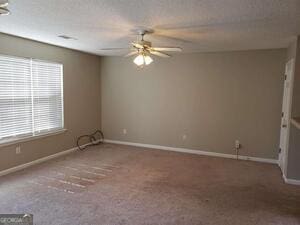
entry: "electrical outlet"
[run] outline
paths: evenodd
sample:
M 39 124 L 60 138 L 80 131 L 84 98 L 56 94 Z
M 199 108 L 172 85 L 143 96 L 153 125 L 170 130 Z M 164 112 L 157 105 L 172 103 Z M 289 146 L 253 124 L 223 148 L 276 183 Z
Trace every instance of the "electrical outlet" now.
M 126 135 L 127 133 L 127 129 L 123 129 L 123 134 Z
M 241 147 L 240 141 L 238 140 L 236 140 L 235 143 L 235 149 L 240 149 Z
M 182 139 L 184 142 L 187 138 L 187 135 L 185 134 L 182 135 Z
M 16 154 L 21 154 L 21 148 L 22 147 L 18 146 L 16 148 Z

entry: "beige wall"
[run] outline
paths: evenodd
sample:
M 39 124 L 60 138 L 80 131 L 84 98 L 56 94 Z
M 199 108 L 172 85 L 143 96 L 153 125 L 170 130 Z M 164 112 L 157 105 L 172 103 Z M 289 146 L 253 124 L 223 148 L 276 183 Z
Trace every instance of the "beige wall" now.
M 291 125 L 290 131 L 289 144 L 288 155 L 287 174 L 287 178 L 290 179 L 300 180 L 300 130 L 293 125 Z
M 300 37 L 299 37 L 296 42 L 296 45 L 292 44 L 292 49 L 295 49 L 296 53 L 294 56 L 295 60 L 295 64 L 294 81 L 293 95 L 292 102 L 292 117 L 299 116 L 300 116 Z
M 292 179 L 300 180 L 300 130 L 293 125 L 291 125 L 290 130 L 289 144 L 288 153 L 287 178 Z M 294 82 L 293 86 L 292 109 L 292 117 L 300 117 L 300 38 L 298 37 L 296 41 L 292 43 L 288 50 L 287 61 L 291 58 L 295 58 L 295 63 Z
M 137 69 L 133 64 L 131 59 L 119 57 L 104 57 L 101 62 L 102 106 L 102 128 L 107 139 L 194 149 L 224 153 L 235 154 L 234 147 L 234 140 L 239 139 L 243 147 L 239 154 L 250 156 L 276 159 L 278 154 L 284 67 L 286 56 L 286 50 L 260 50 L 258 51 L 247 51 L 220 53 L 194 54 L 183 54 L 177 55 L 170 59 L 156 59 L 152 65 L 143 69 Z M 185 133 L 188 137 L 185 141 L 181 138 Z M 122 132 L 124 128 L 128 130 L 126 136 Z
M 46 156 L 65 150 L 69 149 L 75 146 L 76 137 L 86 133 L 90 133 L 101 126 L 100 117 L 101 112 L 100 74 L 100 57 L 94 56 L 88 54 L 49 45 L 36 42 L 3 34 L 0 34 L 0 54 L 34 58 L 58 62 L 64 64 L 64 90 L 65 124 L 67 131 L 65 133 L 19 144 L 22 152 L 19 156 L 15 154 L 16 145 L 4 147 L 0 147 L 0 171 L 24 163 Z

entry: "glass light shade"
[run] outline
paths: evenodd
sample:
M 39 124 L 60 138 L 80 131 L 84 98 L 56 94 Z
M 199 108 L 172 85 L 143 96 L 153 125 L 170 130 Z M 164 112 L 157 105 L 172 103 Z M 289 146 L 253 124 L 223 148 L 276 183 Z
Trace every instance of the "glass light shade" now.
M 146 65 L 148 65 L 152 63 L 153 61 L 153 59 L 149 56 L 144 56 L 144 60 Z
M 151 64 L 153 61 L 153 59 L 149 56 L 141 54 L 139 54 L 134 60 L 133 62 L 138 66 L 142 66 Z
M 144 56 L 140 54 L 141 55 L 139 55 L 135 58 L 133 62 L 138 66 L 140 66 L 144 65 Z

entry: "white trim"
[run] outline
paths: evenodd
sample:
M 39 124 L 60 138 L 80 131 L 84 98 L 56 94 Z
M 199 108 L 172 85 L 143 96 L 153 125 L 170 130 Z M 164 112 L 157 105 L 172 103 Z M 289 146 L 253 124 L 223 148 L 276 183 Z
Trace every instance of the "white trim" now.
M 36 135 L 26 137 L 22 137 L 11 139 L 7 139 L 3 141 L 0 141 L 0 148 L 3 147 L 15 144 L 20 143 L 26 142 L 38 139 L 47 137 L 56 135 L 61 134 L 67 131 L 67 129 L 57 129 L 59 130 L 54 130 L 52 131 L 39 134 L 34 134 Z
M 122 141 L 112 140 L 105 139 L 104 142 L 107 143 L 117 144 L 133 146 L 148 148 L 163 150 L 180 152 L 185 153 L 189 153 L 193 154 L 210 156 L 226 158 L 236 159 L 236 155 L 230 154 L 211 152 L 191 149 L 172 147 L 164 146 L 148 144 L 135 143 Z M 274 164 L 278 164 L 278 160 L 274 159 L 262 158 L 246 156 L 243 156 L 239 155 L 239 159 L 243 160 L 247 160 L 251 161 L 269 163 Z
M 61 104 L 62 108 L 62 127 L 65 127 L 64 110 L 65 112 L 64 106 L 65 102 L 64 104 L 64 75 L 63 68 L 63 64 L 59 64 L 61 65 L 61 92 L 62 106 Z
M 288 101 L 286 106 L 287 108 L 286 109 L 282 109 L 282 112 L 287 112 L 287 127 L 285 128 L 282 127 L 282 118 L 281 121 L 280 140 L 281 143 L 281 135 L 282 129 L 287 129 L 286 132 L 286 141 L 284 146 L 282 147 L 280 142 L 279 144 L 279 148 L 282 148 L 281 151 L 278 156 L 278 164 L 283 174 L 287 174 L 287 168 L 288 152 L 289 146 L 290 128 L 291 112 L 293 97 L 294 82 L 295 70 L 295 58 L 291 58 L 286 64 L 285 71 L 285 75 L 287 75 L 287 66 L 289 63 L 292 64 L 292 68 L 289 80 L 290 82 L 290 87 L 289 91 L 288 96 L 287 95 Z M 286 87 L 286 80 L 284 80 L 284 87 L 283 91 L 285 91 Z M 281 101 L 284 102 L 285 98 Z
M 35 118 L 34 107 L 34 93 L 33 88 L 30 88 L 31 94 L 31 115 L 32 113 L 31 117 L 32 121 L 31 120 L 32 128 L 32 133 L 34 134 L 35 129 L 34 116 Z M 32 63 L 32 59 L 30 59 L 30 72 L 31 86 L 33 83 L 33 74 Z
M 293 185 L 300 185 L 300 180 L 292 179 L 287 178 L 283 173 L 283 178 L 285 183 Z
M 60 152 L 44 157 L 30 162 L 13 167 L 5 170 L 0 171 L 0 177 L 11 173 L 16 172 L 35 165 L 38 164 L 42 163 L 47 161 L 64 155 L 69 154 L 78 150 L 78 147 L 73 147 L 73 148 Z M 90 144 L 91 143 L 88 143 L 83 145 L 81 146 L 83 147 Z

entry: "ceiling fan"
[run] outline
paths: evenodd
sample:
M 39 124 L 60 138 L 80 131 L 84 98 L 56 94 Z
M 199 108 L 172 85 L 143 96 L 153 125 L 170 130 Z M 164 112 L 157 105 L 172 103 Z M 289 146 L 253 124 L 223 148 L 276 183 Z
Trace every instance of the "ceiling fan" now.
M 149 30 L 143 29 L 142 30 L 138 30 L 139 40 L 131 43 L 132 47 L 133 48 L 104 48 L 100 50 L 102 50 L 111 51 L 127 49 L 131 51 L 124 57 L 136 56 L 133 61 L 137 66 L 142 67 L 151 64 L 154 60 L 150 57 L 153 55 L 166 58 L 170 57 L 172 56 L 164 52 L 180 52 L 183 50 L 179 47 L 152 47 L 152 43 L 149 41 L 144 40 L 144 36 L 147 34 L 153 33 L 153 30 Z

